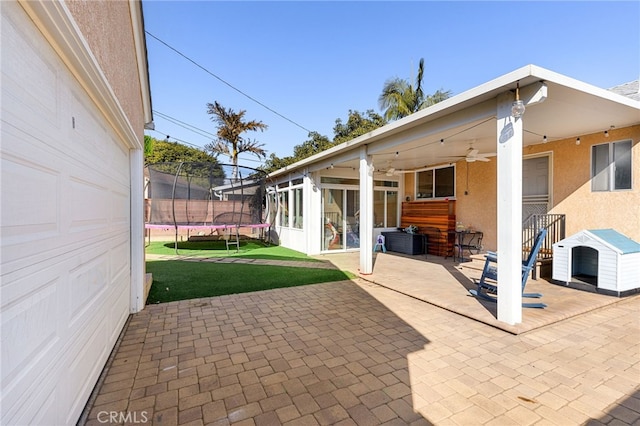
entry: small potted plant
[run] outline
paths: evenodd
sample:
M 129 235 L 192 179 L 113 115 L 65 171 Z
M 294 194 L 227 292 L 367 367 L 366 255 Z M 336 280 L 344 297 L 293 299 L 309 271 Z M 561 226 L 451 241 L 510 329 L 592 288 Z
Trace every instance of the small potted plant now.
M 410 234 L 414 234 L 418 232 L 418 227 L 415 225 L 409 225 L 408 227 L 404 229 L 405 232 Z

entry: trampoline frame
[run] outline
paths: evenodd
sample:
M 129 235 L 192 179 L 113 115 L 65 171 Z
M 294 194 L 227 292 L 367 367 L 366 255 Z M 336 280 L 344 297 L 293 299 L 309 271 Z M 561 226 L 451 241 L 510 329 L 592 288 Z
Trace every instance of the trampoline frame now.
M 247 169 L 261 175 L 258 185 L 264 188 L 262 192 L 266 198 L 267 193 L 264 189 L 266 185 L 266 173 L 254 168 L 238 165 L 218 163 L 194 162 L 175 162 L 171 163 L 163 163 L 149 164 L 144 168 L 152 168 L 161 164 L 178 164 L 174 177 L 171 192 L 171 214 L 173 218 L 173 223 L 152 223 L 151 219 L 153 207 L 149 214 L 149 221 L 145 221 L 145 231 L 148 230 L 149 244 L 151 240 L 151 229 L 175 230 L 174 247 L 175 253 L 179 255 L 178 246 L 178 241 L 180 230 L 195 231 L 209 231 L 211 236 L 216 231 L 225 233 L 224 237 L 228 254 L 230 245 L 236 245 L 236 252 L 239 252 L 239 232 L 241 228 L 256 229 L 260 230 L 262 239 L 268 244 L 271 224 L 267 222 L 255 223 L 243 223 L 244 206 L 245 202 L 244 193 L 245 187 L 240 169 Z M 211 223 L 193 224 L 178 223 L 176 216 L 176 189 L 184 164 L 205 164 L 216 167 L 232 167 L 232 174 L 238 174 L 233 178 L 222 177 L 225 181 L 229 178 L 229 185 L 221 185 L 229 187 L 222 189 L 240 190 L 240 203 L 233 202 L 233 211 L 221 213 L 211 218 Z M 221 223 L 214 223 L 218 216 L 231 214 L 232 218 L 238 217 L 237 221 Z M 210 185 L 208 189 L 209 195 L 206 203 L 215 203 L 214 195 L 217 191 Z M 260 215 L 263 219 L 270 216 L 267 211 L 265 215 L 260 208 Z M 231 232 L 235 233 L 236 240 L 230 243 Z M 149 184 L 153 188 L 151 173 L 149 173 Z M 185 200 L 189 204 L 190 198 L 178 198 L 178 200 Z M 236 213 L 236 207 L 239 203 L 240 211 Z M 149 199 L 153 205 L 153 194 Z M 256 186 L 253 178 L 251 187 Z M 265 205 L 268 210 L 268 203 L 265 199 Z M 167 175 L 171 173 L 157 171 Z

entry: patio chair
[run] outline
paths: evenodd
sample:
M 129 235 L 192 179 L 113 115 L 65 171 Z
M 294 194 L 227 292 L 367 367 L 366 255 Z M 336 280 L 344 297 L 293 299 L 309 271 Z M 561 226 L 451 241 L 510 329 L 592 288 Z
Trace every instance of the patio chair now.
M 468 291 L 476 297 L 495 302 L 497 301 L 498 288 L 497 285 L 487 282 L 487 280 L 497 281 L 497 274 L 498 270 L 497 263 L 497 254 L 493 252 L 488 252 L 485 256 L 486 259 L 481 278 L 475 281 L 477 285 L 477 289 L 472 289 Z M 535 239 L 534 244 L 525 261 L 522 262 L 522 276 L 521 274 L 522 297 L 529 298 L 538 298 L 542 297 L 542 293 L 524 293 L 525 286 L 530 273 L 535 265 L 537 255 L 546 236 L 547 232 L 546 228 L 542 228 L 538 233 Z M 523 303 L 522 306 L 529 308 L 544 308 L 548 306 L 543 303 Z

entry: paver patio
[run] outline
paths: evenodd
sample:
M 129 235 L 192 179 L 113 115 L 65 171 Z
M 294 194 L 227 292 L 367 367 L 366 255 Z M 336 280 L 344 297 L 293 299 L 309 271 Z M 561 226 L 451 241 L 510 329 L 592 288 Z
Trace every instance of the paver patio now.
M 86 425 L 104 424 L 106 412 L 133 413 L 153 424 L 276 425 L 355 424 L 359 425 L 404 424 L 504 425 L 509 424 L 639 424 L 640 418 L 640 296 L 619 299 L 590 311 L 515 334 L 428 303 L 393 289 L 361 279 L 147 306 L 143 312 L 133 315 L 87 413 Z M 419 287 L 422 276 L 405 270 L 404 281 Z M 345 256 L 335 262 L 354 262 Z

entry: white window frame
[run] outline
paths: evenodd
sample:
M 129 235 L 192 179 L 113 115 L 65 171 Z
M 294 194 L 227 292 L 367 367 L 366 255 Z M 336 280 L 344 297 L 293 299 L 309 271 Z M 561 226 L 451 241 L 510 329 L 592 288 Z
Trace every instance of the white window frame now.
M 455 197 L 457 185 L 456 178 L 456 164 L 447 165 L 432 167 L 416 170 L 414 173 L 414 198 L 416 201 L 425 200 L 433 200 L 454 199 Z M 453 187 L 452 194 L 443 196 L 435 197 L 436 181 L 436 170 L 445 169 L 448 168 L 453 168 Z M 419 183 L 418 174 L 422 172 L 431 171 L 429 170 L 433 171 L 432 175 L 433 195 L 430 197 L 418 196 L 419 193 L 418 188 Z
M 398 187 L 376 186 L 374 188 L 374 192 L 380 192 L 384 193 L 384 209 L 383 226 L 378 226 L 374 223 L 374 228 L 395 228 L 399 226 L 398 220 L 396 224 L 388 224 L 388 192 L 395 192 L 397 197 L 396 210 L 396 218 L 400 219 L 400 209 L 401 205 L 400 196 L 400 191 Z
M 633 189 L 633 141 L 629 139 L 622 140 L 592 145 L 590 149 L 590 169 L 591 191 L 594 192 L 608 192 L 629 191 Z M 616 144 L 629 144 L 630 167 L 629 186 L 628 188 L 616 188 L 615 175 L 615 167 L 616 161 L 614 154 L 615 150 L 614 149 Z M 606 189 L 601 189 L 596 187 L 596 184 L 600 182 L 594 169 L 595 165 L 594 158 L 594 148 L 608 145 L 608 163 L 606 167 L 598 172 L 601 173 L 606 173 Z

